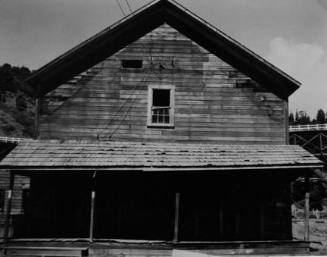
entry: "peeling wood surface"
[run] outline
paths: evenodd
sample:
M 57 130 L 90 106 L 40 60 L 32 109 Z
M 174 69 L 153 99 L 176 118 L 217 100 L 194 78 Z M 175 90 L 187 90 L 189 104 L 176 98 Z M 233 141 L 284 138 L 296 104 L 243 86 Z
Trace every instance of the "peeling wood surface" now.
M 23 201 L 23 189 L 28 189 L 30 185 L 30 181 L 29 178 L 22 176 L 16 175 L 14 186 L 13 194 L 11 211 L 11 215 L 20 215 L 24 213 L 22 199 Z M 10 174 L 8 170 L 4 170 L 0 169 L 0 189 L 3 190 L 8 190 L 9 184 L 9 180 Z M 5 219 L 5 213 L 6 205 L 4 210 L 0 211 L 0 238 L 1 236 L 1 226 L 4 225 Z
M 49 93 L 42 99 L 41 106 L 40 137 L 45 138 L 70 139 L 75 138 L 145 141 L 165 141 L 216 142 L 230 144 L 284 144 L 286 139 L 285 128 L 285 106 L 284 101 L 256 82 L 167 25 L 163 25 L 128 46 L 120 51 Z M 147 128 L 147 99 L 148 85 L 175 85 L 175 129 Z M 122 69 L 120 61 L 124 59 L 143 59 L 143 68 Z

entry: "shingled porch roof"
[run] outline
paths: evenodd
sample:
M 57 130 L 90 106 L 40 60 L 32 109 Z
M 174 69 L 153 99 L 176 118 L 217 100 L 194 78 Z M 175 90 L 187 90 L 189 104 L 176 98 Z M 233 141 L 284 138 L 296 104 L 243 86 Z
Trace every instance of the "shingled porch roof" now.
M 250 169 L 297 168 L 321 168 L 322 162 L 299 146 L 295 145 L 229 145 L 185 143 L 123 142 L 99 141 L 79 141 L 69 140 L 65 141 L 53 140 L 26 140 L 20 142 L 0 163 L 0 168 L 5 168 L 21 170 L 62 169 L 86 169 L 121 170 L 140 169 L 141 171 L 181 169 L 200 170 L 229 170 Z

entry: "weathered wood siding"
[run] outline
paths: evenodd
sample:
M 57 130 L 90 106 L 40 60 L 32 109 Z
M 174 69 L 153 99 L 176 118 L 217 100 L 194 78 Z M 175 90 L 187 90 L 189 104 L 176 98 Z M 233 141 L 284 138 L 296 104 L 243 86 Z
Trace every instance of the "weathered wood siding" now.
M 22 176 L 16 175 L 15 178 L 14 188 L 12 202 L 11 214 L 12 216 L 13 217 L 24 214 L 23 205 L 23 189 L 28 190 L 29 188 L 29 178 Z M 10 174 L 8 170 L 0 170 L 0 190 L 5 190 L 5 198 L 7 195 L 7 191 L 9 188 L 9 180 Z M 6 199 L 3 200 L 5 200 L 3 209 L 0 209 L 0 239 L 3 235 L 3 232 L 4 228 L 6 212 L 6 203 L 7 205 Z
M 163 25 L 72 80 L 46 95 L 42 100 L 40 134 L 40 138 L 97 138 L 109 140 L 157 140 L 232 143 L 255 143 L 282 144 L 286 143 L 285 116 L 287 103 L 268 91 L 264 86 L 257 83 L 234 68 L 167 25 Z M 175 85 L 175 112 L 174 129 L 147 128 L 147 107 L 148 85 Z M 143 68 L 123 69 L 121 65 L 121 59 L 143 59 Z

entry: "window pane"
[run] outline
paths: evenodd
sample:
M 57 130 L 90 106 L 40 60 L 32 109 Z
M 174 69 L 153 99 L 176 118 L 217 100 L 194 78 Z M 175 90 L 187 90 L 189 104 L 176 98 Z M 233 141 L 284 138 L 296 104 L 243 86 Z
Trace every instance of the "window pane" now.
M 157 116 L 153 114 L 152 117 L 152 123 L 156 123 L 157 119 Z
M 161 115 L 159 115 L 159 123 L 163 123 L 163 116 Z
M 153 89 L 153 101 L 152 105 L 155 106 L 162 107 L 166 106 L 166 107 L 170 106 L 170 90 L 168 89 Z

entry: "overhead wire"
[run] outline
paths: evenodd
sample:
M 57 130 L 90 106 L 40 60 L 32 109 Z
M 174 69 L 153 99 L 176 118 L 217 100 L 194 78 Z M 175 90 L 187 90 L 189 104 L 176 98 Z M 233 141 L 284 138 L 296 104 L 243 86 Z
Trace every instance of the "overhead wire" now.
M 136 101 L 138 98 L 133 95 L 136 91 L 139 85 L 146 84 L 147 81 L 149 81 L 149 74 L 155 75 L 155 77 L 160 79 L 160 75 L 156 72 L 154 60 L 152 52 L 153 44 L 154 43 L 150 35 L 150 45 L 149 49 L 150 63 L 149 71 L 148 71 L 140 82 L 135 84 L 131 91 L 129 96 L 125 100 L 119 107 L 117 111 L 113 114 L 105 126 L 101 129 L 97 131 L 97 139 L 100 140 L 107 139 L 111 140 L 114 136 L 125 120 L 128 115 L 130 111 L 135 105 Z M 118 0 L 116 0 L 120 8 L 124 15 L 125 15 L 121 5 Z M 127 0 L 125 0 L 128 7 L 132 13 L 132 9 Z M 110 126 L 112 126 L 112 131 L 111 129 L 107 132 L 104 131 Z M 113 122 L 118 119 L 118 124 L 114 125 Z M 118 76 L 118 71 L 115 76 Z
M 138 86 L 145 83 L 147 79 L 144 77 L 139 83 L 135 84 L 132 90 L 131 91 L 131 95 L 126 98 L 126 99 L 118 109 L 112 116 L 110 120 L 107 123 L 104 128 L 97 132 L 97 137 L 99 140 L 108 138 L 111 139 L 116 132 L 120 127 L 125 120 L 131 108 L 133 108 L 135 103 L 137 99 L 134 94 L 137 89 Z M 113 121 L 117 119 L 118 116 L 119 118 L 118 123 L 111 133 L 105 132 L 104 132 L 108 127 L 112 125 L 114 126 Z M 123 109 L 127 104 L 127 110 L 123 111 Z M 132 96 L 134 98 L 131 100 Z M 128 106 L 129 102 L 130 106 Z M 110 134 L 109 135 L 109 136 L 106 135 Z
M 120 0 L 116 0 L 117 4 L 118 4 L 119 8 L 124 16 L 126 16 L 126 15 L 125 11 L 124 11 L 122 6 L 119 1 Z
M 132 13 L 133 12 L 131 7 L 128 1 L 129 0 L 125 0 L 126 3 L 130 12 Z

